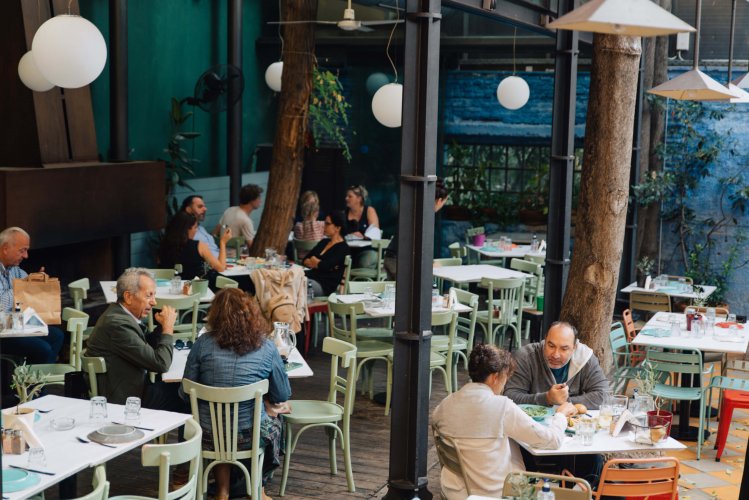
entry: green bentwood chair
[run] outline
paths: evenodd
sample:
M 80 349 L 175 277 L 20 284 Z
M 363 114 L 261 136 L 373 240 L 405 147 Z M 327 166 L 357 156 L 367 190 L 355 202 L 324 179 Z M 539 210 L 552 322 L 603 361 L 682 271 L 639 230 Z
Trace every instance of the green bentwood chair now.
M 350 421 L 354 403 L 356 377 L 356 347 L 350 343 L 328 337 L 323 340 L 323 352 L 331 354 L 331 361 L 328 400 L 324 401 L 304 400 L 291 400 L 290 405 L 292 409 L 291 413 L 284 415 L 286 448 L 280 492 L 280 496 L 284 496 L 288 478 L 288 474 L 291 457 L 303 432 L 311 428 L 322 427 L 328 429 L 329 447 L 329 457 L 331 474 L 337 474 L 336 453 L 336 438 L 340 438 L 341 447 L 343 452 L 348 492 L 355 492 L 355 486 L 351 460 Z M 293 431 L 294 425 L 301 425 L 295 435 Z M 343 404 L 338 403 L 338 393 L 342 396 Z M 339 375 L 339 368 L 345 370 L 345 376 Z
M 525 280 L 521 278 L 495 279 L 483 278 L 478 286 L 487 289 L 487 310 L 479 310 L 477 319 L 484 332 L 485 343 L 494 343 L 498 334 L 500 335 L 498 345 L 503 347 L 507 330 L 512 330 L 515 348 L 520 348 L 520 320 L 522 313 L 522 304 L 524 293 Z M 495 318 L 493 308 L 499 307 L 501 317 Z

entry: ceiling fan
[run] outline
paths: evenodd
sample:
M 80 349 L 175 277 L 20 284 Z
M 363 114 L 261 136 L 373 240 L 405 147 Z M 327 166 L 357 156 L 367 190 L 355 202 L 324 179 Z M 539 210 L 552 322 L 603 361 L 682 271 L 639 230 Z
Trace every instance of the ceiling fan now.
M 343 18 L 338 21 L 316 20 L 282 21 L 272 21 L 267 24 L 302 24 L 311 23 L 323 25 L 335 25 L 339 28 L 345 31 L 359 31 L 364 32 L 373 31 L 369 26 L 389 25 L 402 23 L 403 19 L 394 20 L 359 21 L 355 17 L 355 12 L 352 6 L 352 1 L 348 0 L 348 4 L 343 13 Z

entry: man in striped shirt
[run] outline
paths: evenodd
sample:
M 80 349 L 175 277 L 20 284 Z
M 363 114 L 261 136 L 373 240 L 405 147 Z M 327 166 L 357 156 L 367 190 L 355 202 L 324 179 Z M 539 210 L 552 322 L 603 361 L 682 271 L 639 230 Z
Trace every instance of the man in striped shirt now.
M 19 227 L 10 227 L 0 232 L 0 312 L 10 313 L 14 308 L 13 285 L 13 280 L 25 278 L 28 274 L 19 267 L 22 261 L 27 258 L 30 245 L 30 237 L 28 233 Z M 55 363 L 64 339 L 64 333 L 58 328 L 50 325 L 48 335 L 44 337 L 25 337 L 5 338 L 0 341 L 0 349 L 2 353 L 24 357 L 29 364 L 38 364 Z

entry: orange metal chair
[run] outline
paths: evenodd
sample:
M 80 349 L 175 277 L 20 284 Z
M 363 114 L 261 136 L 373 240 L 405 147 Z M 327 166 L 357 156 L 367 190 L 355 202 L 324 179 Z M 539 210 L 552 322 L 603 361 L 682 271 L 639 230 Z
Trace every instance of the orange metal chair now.
M 711 378 L 709 386 L 704 390 L 708 391 L 716 388 L 722 391 L 722 400 L 720 404 L 719 426 L 715 442 L 715 447 L 717 450 L 715 460 L 719 462 L 725 447 L 727 438 L 729 433 L 734 409 L 738 408 L 743 409 L 749 409 L 749 380 L 745 378 L 738 378 L 720 376 Z M 734 360 L 727 368 L 727 370 L 733 370 L 745 373 L 749 372 L 749 361 L 741 360 Z
M 658 457 L 643 459 L 611 459 L 604 465 L 597 490 L 594 494 L 594 499 L 599 500 L 603 496 L 615 496 L 635 498 L 646 497 L 651 497 L 655 495 L 669 495 L 672 500 L 678 499 L 678 483 L 680 463 L 678 459 L 673 457 Z M 638 464 L 642 465 L 653 464 L 651 468 L 624 469 L 616 468 L 620 464 Z M 668 464 L 664 466 L 654 466 L 664 464 Z

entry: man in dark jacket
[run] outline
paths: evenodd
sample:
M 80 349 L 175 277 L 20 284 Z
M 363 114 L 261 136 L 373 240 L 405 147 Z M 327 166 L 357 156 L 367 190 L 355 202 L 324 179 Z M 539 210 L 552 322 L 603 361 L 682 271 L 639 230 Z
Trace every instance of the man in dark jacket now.
M 177 391 L 179 384 L 166 384 L 159 380 L 152 384 L 147 378 L 149 372 L 163 373 L 169 369 L 172 361 L 174 324 L 176 320 L 176 312 L 172 307 L 166 306 L 153 316 L 161 326 L 161 331 L 146 336 L 146 327 L 141 321 L 148 316 L 155 303 L 156 285 L 148 270 L 140 268 L 129 268 L 117 279 L 117 303 L 110 305 L 98 321 L 87 343 L 86 356 L 105 357 L 107 372 L 99 377 L 100 391 L 111 403 L 124 404 L 129 396 L 141 397 L 143 407 L 173 411 L 186 411 L 187 407 L 178 395 Z

